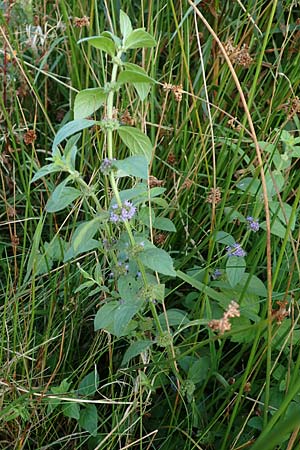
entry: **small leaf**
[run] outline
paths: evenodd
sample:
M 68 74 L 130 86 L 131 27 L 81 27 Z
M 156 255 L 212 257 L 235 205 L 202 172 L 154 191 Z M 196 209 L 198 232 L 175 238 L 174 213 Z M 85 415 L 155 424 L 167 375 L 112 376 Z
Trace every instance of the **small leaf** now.
M 85 118 L 93 113 L 98 110 L 105 101 L 107 95 L 103 88 L 92 88 L 90 89 L 86 89 L 81 91 L 76 95 L 74 105 L 74 119 L 77 120 Z
M 81 195 L 81 191 L 75 188 L 66 186 L 69 180 L 66 179 L 56 187 L 49 199 L 46 205 L 46 210 L 52 213 L 60 211 L 64 209 L 68 206 Z
M 122 160 L 116 161 L 113 162 L 113 165 L 119 169 L 120 173 L 118 171 L 117 176 L 132 176 L 143 179 L 148 180 L 148 163 L 146 158 L 142 155 L 137 155 L 139 156 L 134 156 L 128 157 Z
M 80 414 L 80 407 L 78 403 L 72 402 L 65 403 L 67 402 L 63 403 L 62 403 L 61 407 L 63 415 L 66 417 L 76 419 L 74 420 L 79 420 Z
M 117 301 L 113 301 L 101 307 L 97 313 L 95 318 L 94 325 L 95 331 L 100 329 L 104 329 L 110 333 L 118 337 L 126 336 L 129 324 L 129 323 L 134 316 L 140 309 L 144 303 L 141 301 L 131 301 L 125 300 L 125 302 L 123 303 Z
M 144 83 L 138 82 L 140 83 L 133 83 L 134 87 L 136 90 L 141 100 L 144 101 L 149 93 L 151 88 L 151 84 L 148 82 Z M 124 63 L 124 67 L 130 71 L 138 72 L 144 74 L 146 74 L 145 70 L 142 67 L 132 63 Z M 151 82 L 155 82 L 155 80 L 151 78 Z
M 153 83 L 153 79 L 150 77 L 145 73 L 138 72 L 131 70 L 123 70 L 119 75 L 117 81 L 119 83 Z
M 157 229 L 166 231 L 171 232 L 176 232 L 176 228 L 172 221 L 170 219 L 161 217 L 157 217 L 154 222 L 153 227 Z
M 97 371 L 96 369 L 91 372 L 85 376 L 79 384 L 78 391 L 78 395 L 85 396 L 92 396 L 97 390 L 99 383 L 99 376 Z
M 169 326 L 178 326 L 189 323 L 189 320 L 187 316 L 187 313 L 181 310 L 174 308 L 167 310 L 167 314 L 168 322 Z M 159 315 L 159 320 L 161 325 L 163 329 L 167 329 L 167 324 L 165 316 L 165 314 L 163 313 Z
M 68 123 L 61 128 L 56 135 L 52 146 L 52 153 L 54 153 L 56 148 L 63 140 L 76 133 L 84 129 L 91 127 L 97 123 L 98 122 L 94 120 L 80 119 L 79 120 L 75 120 Z
M 138 28 L 140 29 L 133 30 L 130 34 L 125 41 L 124 46 L 127 49 L 143 48 L 147 48 L 156 46 L 156 42 L 154 38 L 147 32 L 142 28 Z
M 124 11 L 120 10 L 120 28 L 122 36 L 123 36 L 124 41 L 124 43 L 127 38 L 132 32 L 133 31 L 132 26 L 130 19 L 126 13 Z
M 32 183 L 49 174 L 62 171 L 62 168 L 56 164 L 55 163 L 51 163 L 39 169 L 35 174 L 30 183 Z
M 88 404 L 85 406 L 80 411 L 79 425 L 85 430 L 89 432 L 92 436 L 97 436 L 98 420 L 97 409 L 95 405 L 93 404 Z
M 227 261 L 226 266 L 226 272 L 228 281 L 231 286 L 234 287 L 239 283 L 245 271 L 246 267 L 246 263 L 244 257 L 230 256 Z
M 137 155 L 144 155 L 148 162 L 152 161 L 151 160 L 152 154 L 152 148 L 153 150 L 152 144 L 148 136 L 141 131 L 133 127 L 125 126 L 121 126 L 117 131 L 120 137 L 124 144 L 128 147 L 132 154 Z
M 153 346 L 153 341 L 149 340 L 144 340 L 146 341 L 137 341 L 132 343 L 126 351 L 123 358 L 121 365 L 122 366 L 126 365 L 129 361 L 143 352 L 145 352 L 152 344 Z
M 108 37 L 100 36 L 93 36 L 91 37 L 87 37 L 79 40 L 77 43 L 87 42 L 94 47 L 101 50 L 105 52 L 111 56 L 114 57 L 116 52 L 116 47 L 114 41 Z
M 117 301 L 112 301 L 108 303 L 100 307 L 100 308 L 97 312 L 94 321 L 94 330 L 96 331 L 100 329 L 104 329 L 108 331 L 113 329 L 113 320 L 114 322 L 113 316 L 115 311 L 119 304 L 119 302 Z
M 241 180 L 241 181 L 237 183 L 237 187 L 241 190 L 245 192 L 247 192 L 251 195 L 257 195 L 260 187 L 261 185 L 260 181 L 251 177 L 246 177 Z
M 162 249 L 154 247 L 154 248 L 145 249 L 144 251 L 139 254 L 139 258 L 145 266 L 157 272 L 167 275 L 172 276 L 177 276 L 173 266 L 173 260 L 167 252 Z
M 198 383 L 202 382 L 207 379 L 209 373 L 210 365 L 210 358 L 207 356 L 202 356 L 204 357 L 200 357 L 192 364 L 193 365 L 189 368 L 187 377 L 189 381 L 191 381 L 194 383 Z
M 227 245 L 227 246 L 231 246 L 235 243 L 235 239 L 228 233 L 223 231 L 220 231 L 216 233 L 216 242 Z

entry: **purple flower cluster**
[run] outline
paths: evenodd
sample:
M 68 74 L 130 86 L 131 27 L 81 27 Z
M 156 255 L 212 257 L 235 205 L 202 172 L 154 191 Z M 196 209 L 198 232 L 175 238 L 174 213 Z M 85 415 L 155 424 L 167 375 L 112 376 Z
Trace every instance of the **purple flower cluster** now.
M 247 253 L 244 251 L 239 243 L 235 243 L 231 246 L 227 246 L 226 248 L 227 252 L 227 256 L 229 257 L 233 256 L 240 257 L 245 257 Z
M 116 204 L 112 205 L 111 209 L 112 209 L 111 213 L 110 214 L 110 221 L 114 223 L 123 222 L 127 220 L 131 220 L 136 212 L 136 207 L 129 201 L 125 201 L 121 207 Z
M 249 229 L 255 232 L 257 232 L 259 230 L 260 226 L 258 220 L 257 220 L 250 216 L 249 215 L 246 219 L 246 220 L 248 223 Z
M 113 163 L 115 160 L 115 158 L 111 159 L 107 158 L 104 158 L 101 163 L 100 167 L 100 171 L 105 175 L 108 175 L 112 169 L 113 167 Z

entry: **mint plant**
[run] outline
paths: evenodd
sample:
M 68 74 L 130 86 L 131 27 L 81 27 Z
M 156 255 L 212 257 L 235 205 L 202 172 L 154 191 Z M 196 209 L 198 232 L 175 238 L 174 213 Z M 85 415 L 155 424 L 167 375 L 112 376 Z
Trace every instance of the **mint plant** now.
M 150 228 L 154 228 L 175 231 L 174 225 L 168 218 L 157 215 L 152 205 L 166 209 L 166 201 L 159 197 L 165 190 L 159 186 L 151 188 L 147 185 L 149 164 L 152 160 L 153 148 L 149 137 L 139 129 L 121 122 L 116 111 L 118 100 L 128 86 L 133 86 L 137 95 L 141 101 L 145 101 L 154 80 L 150 78 L 142 67 L 126 61 L 131 49 L 150 48 L 156 45 L 155 39 L 144 28 L 133 29 L 129 17 L 121 10 L 120 15 L 121 38 L 107 31 L 98 36 L 81 39 L 80 44 L 86 44 L 101 50 L 111 64 L 110 79 L 104 86 L 82 90 L 76 96 L 74 104 L 74 120 L 64 125 L 58 132 L 54 140 L 49 164 L 37 171 L 32 180 L 34 182 L 51 173 L 62 173 L 67 176 L 56 186 L 46 205 L 46 212 L 56 213 L 72 205 L 75 211 L 78 206 L 85 203 L 88 219 L 79 223 L 72 235 L 69 243 L 62 247 L 64 263 L 93 250 L 105 256 L 108 263 L 108 268 L 98 262 L 89 274 L 79 266 L 85 282 L 78 289 L 92 289 L 93 293 L 101 291 L 105 297 L 95 317 L 94 330 L 104 329 L 116 337 L 138 335 L 141 340 L 145 329 L 144 315 L 151 311 L 153 323 L 151 326 L 158 342 L 167 342 L 166 347 L 172 347 L 172 337 L 165 338 L 169 326 L 164 327 L 157 311 L 157 304 L 164 301 L 165 284 L 160 281 L 158 273 L 169 277 L 176 276 L 172 259 L 168 253 L 154 244 L 150 237 Z M 82 131 L 93 127 L 104 135 L 104 146 L 101 150 L 102 160 L 97 177 L 92 184 L 88 184 L 78 169 L 76 163 L 77 147 Z M 119 189 L 120 181 L 124 176 L 132 180 L 132 187 L 123 190 Z M 127 149 L 127 157 L 120 159 L 119 147 L 123 144 Z M 105 196 L 98 194 L 100 184 L 105 186 Z M 101 109 L 101 119 L 95 118 Z

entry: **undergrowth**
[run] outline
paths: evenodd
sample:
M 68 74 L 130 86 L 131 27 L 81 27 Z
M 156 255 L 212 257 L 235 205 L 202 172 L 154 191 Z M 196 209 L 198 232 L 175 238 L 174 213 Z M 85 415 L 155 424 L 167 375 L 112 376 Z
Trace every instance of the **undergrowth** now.
M 0 2 L 0 128 L 1 167 L 0 250 L 1 295 L 0 448 L 15 449 L 217 449 L 298 449 L 300 441 L 299 322 L 299 191 L 300 125 L 299 75 L 300 7 L 297 1 L 157 1 L 61 2 Z

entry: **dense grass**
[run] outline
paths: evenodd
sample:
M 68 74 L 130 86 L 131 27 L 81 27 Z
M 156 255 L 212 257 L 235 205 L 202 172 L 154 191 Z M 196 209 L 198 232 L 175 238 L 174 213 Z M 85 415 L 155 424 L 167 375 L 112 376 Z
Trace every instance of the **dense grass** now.
M 188 1 L 158 1 L 74 2 L 76 1 L 1 3 L 0 99 L 1 155 L 0 264 L 1 282 L 0 413 L 0 448 L 15 449 L 185 449 L 298 449 L 300 440 L 299 325 L 299 152 L 294 138 L 299 138 L 299 86 L 300 44 L 299 5 L 294 1 L 199 2 L 198 7 L 210 30 Z M 59 178 L 55 175 L 30 184 L 33 175 L 47 160 L 56 131 L 71 119 L 76 91 L 105 84 L 111 69 L 101 51 L 77 43 L 78 39 L 112 28 L 118 31 L 118 16 L 120 7 L 129 15 L 134 26 L 144 26 L 156 37 L 157 48 L 131 52 L 132 61 L 143 66 L 156 81 L 146 101 L 141 103 L 130 88 L 118 100 L 118 111 L 128 110 L 136 124 L 146 131 L 156 149 L 150 171 L 164 186 L 170 210 L 158 212 L 173 220 L 177 233 L 154 231 L 154 241 L 172 254 L 179 277 L 166 279 L 167 293 L 164 305 L 158 305 L 159 314 L 175 308 L 185 313 L 187 322 L 171 324 L 173 357 L 159 344 L 122 366 L 123 355 L 133 340 L 155 339 L 150 314 L 140 318 L 142 326 L 135 336 L 118 339 L 103 331 L 93 332 L 93 318 L 103 299 L 100 293 L 79 289 L 85 280 L 76 263 L 90 273 L 98 260 L 105 276 L 109 269 L 105 256 L 91 252 L 67 263 L 62 262 L 62 240 L 68 241 L 77 223 L 92 216 L 86 206 L 74 207 L 54 215 L 45 213 L 44 207 Z M 87 182 L 98 177 L 104 137 L 97 130 L 83 131 L 77 163 Z M 246 251 L 247 276 L 232 288 L 227 283 L 225 241 L 218 232 L 229 233 Z M 82 422 L 64 415 L 61 404 L 54 408 L 60 397 L 77 399 L 81 405 L 95 405 L 98 417 L 98 434 L 92 437 Z M 230 299 L 240 304 L 240 317 L 233 319 L 231 329 L 221 336 L 206 325 L 210 319 L 220 319 Z M 96 369 L 100 375 L 97 393 L 80 397 L 80 383 Z M 54 236 L 59 236 L 55 258 L 42 258 Z M 258 218 L 261 226 L 257 233 L 250 230 L 245 219 L 248 215 Z M 177 100 L 174 91 L 163 89 L 164 83 L 182 87 L 182 100 Z M 99 181 L 99 198 L 108 199 L 108 185 Z M 89 17 L 87 26 L 79 27 L 75 18 Z M 224 58 L 216 37 L 227 51 L 231 64 Z M 237 79 L 247 104 L 242 103 Z M 271 212 L 268 224 L 266 201 Z M 215 269 L 222 271 L 219 279 L 215 275 Z M 256 133 L 251 128 L 249 113 Z M 120 159 L 125 149 L 120 147 Z

